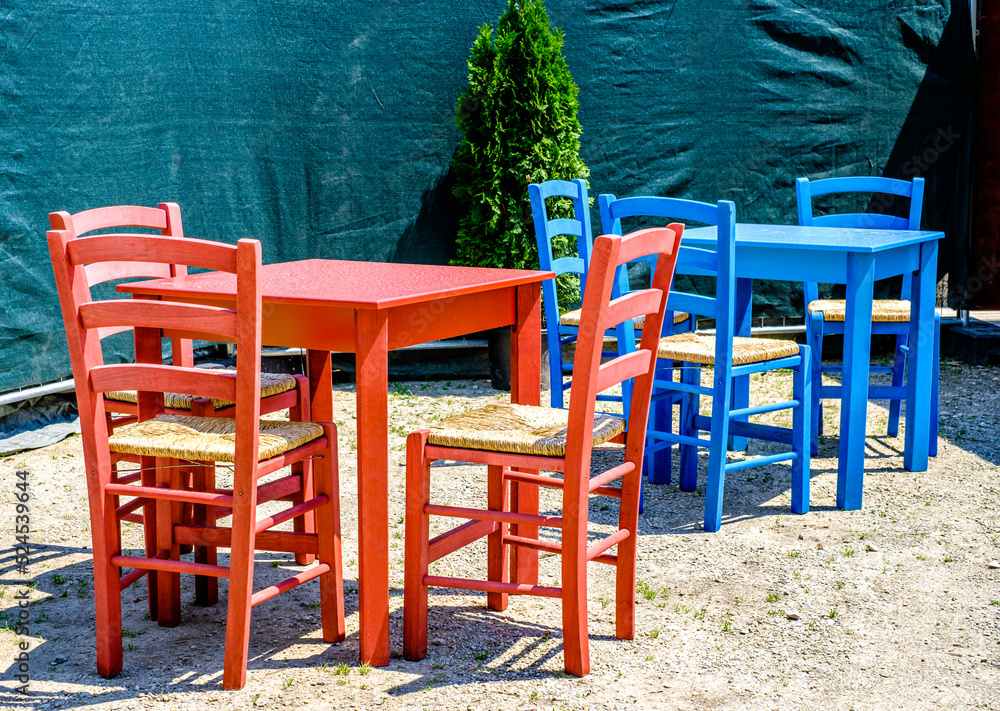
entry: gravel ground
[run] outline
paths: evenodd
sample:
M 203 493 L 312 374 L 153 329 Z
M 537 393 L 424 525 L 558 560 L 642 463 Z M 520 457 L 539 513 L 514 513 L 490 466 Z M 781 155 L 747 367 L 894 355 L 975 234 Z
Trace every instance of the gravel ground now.
M 926 473 L 909 473 L 902 468 L 902 439 L 884 437 L 885 403 L 871 404 L 863 510 L 846 512 L 835 509 L 837 406 L 824 410 L 827 433 L 812 466 L 811 512 L 791 515 L 787 464 L 738 472 L 727 481 L 723 529 L 712 535 L 699 530 L 704 497 L 668 485 L 646 487 L 646 510 L 640 521 L 637 639 L 614 639 L 613 569 L 595 564 L 590 571 L 591 674 L 583 680 L 564 676 L 558 600 L 514 597 L 505 614 L 488 611 L 482 595 L 432 589 L 429 654 L 419 664 L 401 660 L 404 472 L 404 437 L 411 429 L 506 396 L 477 381 L 393 384 L 390 400 L 390 482 L 392 663 L 375 669 L 357 664 L 356 437 L 352 388 L 334 391 L 340 438 L 348 639 L 340 645 L 323 644 L 319 633 L 317 585 L 307 584 L 254 609 L 247 687 L 235 693 L 220 690 L 226 606 L 195 608 L 190 580 L 184 578 L 184 623 L 170 630 L 146 620 L 146 589 L 142 581 L 124 592 L 124 672 L 110 681 L 95 675 L 90 540 L 80 438 L 0 460 L 0 527 L 5 541 L 14 541 L 16 470 L 28 471 L 31 499 L 30 638 L 14 635 L 21 586 L 12 550 L 5 542 L 0 567 L 0 707 L 13 708 L 185 709 L 273 707 L 439 709 L 900 709 L 1000 708 L 1000 495 L 997 394 L 1000 369 L 942 364 L 941 451 Z M 471 467 L 440 467 L 432 477 L 435 502 L 483 503 L 485 472 Z M 485 543 L 434 564 L 439 573 L 469 575 L 485 569 Z M 257 585 L 267 585 L 298 569 L 285 554 L 260 553 L 255 571 Z M 618 503 L 594 498 L 590 511 L 594 531 L 611 531 Z M 790 393 L 790 375 L 780 374 L 757 379 L 754 398 Z M 14 694 L 20 642 L 29 643 L 30 696 Z M 558 582 L 558 559 L 542 554 L 542 584 Z M 125 547 L 140 548 L 138 527 L 126 524 Z M 598 465 L 612 465 L 621 453 L 610 447 L 595 458 Z M 551 492 L 543 495 L 542 509 L 557 510 L 559 501 Z

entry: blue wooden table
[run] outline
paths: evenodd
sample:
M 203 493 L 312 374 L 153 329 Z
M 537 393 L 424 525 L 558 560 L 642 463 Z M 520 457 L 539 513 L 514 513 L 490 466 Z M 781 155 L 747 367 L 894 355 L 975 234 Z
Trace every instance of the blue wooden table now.
M 911 472 L 927 470 L 932 387 L 932 348 L 935 311 L 938 241 L 945 236 L 942 232 L 769 225 L 736 224 L 736 274 L 739 279 L 737 313 L 740 335 L 750 335 L 752 279 L 764 279 L 846 284 L 847 309 L 843 353 L 842 391 L 837 496 L 838 509 L 860 509 L 862 501 L 874 281 L 899 275 L 912 279 L 910 342 L 911 353 L 908 360 L 904 467 Z M 685 229 L 684 244 L 710 247 L 716 241 L 716 227 Z M 736 395 L 745 399 L 748 391 L 745 386 Z

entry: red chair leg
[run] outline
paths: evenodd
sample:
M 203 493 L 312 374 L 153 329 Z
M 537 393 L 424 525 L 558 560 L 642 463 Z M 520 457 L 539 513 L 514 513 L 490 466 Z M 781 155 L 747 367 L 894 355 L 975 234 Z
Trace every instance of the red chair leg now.
M 113 677 L 122 670 L 122 644 L 121 599 L 118 568 L 110 563 L 111 556 L 120 553 L 118 546 L 118 520 L 110 498 L 105 496 L 104 507 L 91 506 L 95 611 L 97 646 L 97 670 L 102 677 Z M 95 491 L 91 496 L 91 501 L 102 496 Z M 98 488 L 95 481 L 91 489 Z
M 619 517 L 619 529 L 628 529 L 632 534 L 617 544 L 616 589 L 616 637 L 620 639 L 634 639 L 635 633 L 637 536 L 640 482 L 641 473 L 637 469 L 623 477 L 622 484 L 623 497 L 621 501 Z
M 227 690 L 241 689 L 245 684 L 248 654 L 253 581 L 253 565 L 255 545 L 256 503 L 256 487 L 250 487 L 245 496 L 235 496 L 232 520 L 232 543 L 230 559 L 228 601 L 223 679 L 223 688 Z M 250 472 L 242 479 L 250 479 L 254 473 Z M 235 479 L 240 480 L 240 472 L 236 472 Z
M 509 524 L 499 523 L 496 531 L 488 535 L 488 580 L 494 582 L 509 582 L 509 545 L 503 543 L 503 538 L 507 532 Z M 503 478 L 503 467 L 498 465 L 489 465 L 488 470 L 488 509 L 494 511 L 508 511 L 508 487 Z M 504 611 L 508 606 L 508 593 L 488 592 L 487 597 L 487 605 L 491 610 Z
M 156 517 L 157 502 L 151 501 L 143 506 L 143 531 L 146 557 L 153 557 L 158 553 Z M 159 616 L 158 571 L 149 570 L 146 576 L 148 595 L 148 609 L 150 620 L 158 621 Z M 155 468 L 157 459 L 150 457 L 140 457 L 141 481 L 142 486 L 149 487 L 155 486 L 157 481 Z
M 197 605 L 208 606 L 215 605 L 218 601 L 218 580 L 215 576 L 195 575 L 195 601 Z M 203 492 L 215 489 L 215 467 L 211 465 L 196 466 L 192 471 L 193 490 Z M 216 522 L 216 507 L 201 504 L 193 506 L 193 521 L 194 525 L 214 526 Z M 213 565 L 217 565 L 217 547 L 197 545 L 194 548 L 194 562 Z
M 160 570 L 157 575 L 158 603 L 158 625 L 166 627 L 173 627 L 180 623 L 181 616 L 180 599 L 180 574 Z M 182 507 L 180 503 L 160 499 L 155 502 L 156 534 L 156 546 L 158 551 L 166 551 L 171 560 L 179 560 L 180 548 L 173 540 L 173 525 L 181 519 Z M 180 489 L 182 476 L 176 460 L 156 458 L 156 481 L 158 486 L 167 486 L 173 489 Z
M 293 506 L 314 497 L 316 489 L 314 482 L 313 461 L 306 460 L 292 465 L 291 469 L 292 473 L 301 475 L 302 489 L 292 500 Z M 298 379 L 298 405 L 289 409 L 289 421 L 310 421 L 308 380 L 304 378 Z M 293 520 L 293 531 L 301 533 L 316 533 L 317 513 L 310 511 L 301 516 L 297 517 Z M 308 565 L 313 562 L 314 556 L 307 553 L 298 553 L 294 556 L 297 565 Z
M 424 659 L 427 651 L 428 589 L 424 582 L 428 569 L 429 518 L 424 509 L 430 498 L 430 473 L 428 463 L 425 459 L 424 450 L 427 440 L 427 431 L 412 432 L 407 439 L 404 577 L 404 658 L 413 661 Z
M 122 547 L 121 544 L 121 521 L 116 518 L 114 529 L 116 534 L 116 550 L 120 551 Z M 117 483 L 119 475 L 118 473 L 117 462 L 113 461 L 111 463 L 111 482 Z M 121 505 L 120 496 L 115 495 L 110 498 L 111 505 L 115 510 Z
M 300 476 L 302 489 L 291 497 L 291 504 L 296 505 L 315 497 L 317 489 L 314 479 L 314 462 L 306 460 L 292 465 L 291 472 Z M 293 519 L 293 531 L 300 533 L 315 533 L 316 531 L 318 513 L 311 511 Z M 295 562 L 299 565 L 310 565 L 316 557 L 310 553 L 295 553 Z
M 587 533 L 585 520 L 581 523 L 578 506 L 576 512 L 564 510 L 562 537 L 562 610 L 565 670 L 567 674 L 579 677 L 586 676 L 589 672 L 589 644 L 587 606 L 587 562 L 586 555 Z
M 180 511 L 180 520 L 182 523 L 189 524 L 195 521 L 195 507 L 193 503 L 187 502 L 179 503 Z M 181 469 L 180 483 L 186 490 L 198 490 L 196 482 L 193 468 L 191 469 Z M 185 544 L 179 545 L 179 555 L 185 555 L 191 553 L 194 549 L 193 545 Z
M 333 643 L 342 641 L 346 635 L 344 600 L 340 517 L 339 508 L 339 476 L 336 427 L 331 424 L 323 424 L 324 430 L 329 443 L 329 448 L 322 458 L 316 462 L 315 495 L 326 495 L 331 502 L 316 509 L 315 523 L 318 540 L 318 557 L 320 562 L 330 566 L 330 571 L 320 576 L 320 590 L 321 616 L 324 642 Z

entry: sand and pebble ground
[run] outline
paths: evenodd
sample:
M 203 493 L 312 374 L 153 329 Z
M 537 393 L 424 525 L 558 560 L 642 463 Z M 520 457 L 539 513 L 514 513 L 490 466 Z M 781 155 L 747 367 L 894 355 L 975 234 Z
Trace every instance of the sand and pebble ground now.
M 870 404 L 867 470 L 861 511 L 836 510 L 837 407 L 825 408 L 826 436 L 812 465 L 811 512 L 792 515 L 787 464 L 740 471 L 727 480 L 723 529 L 716 534 L 700 531 L 703 497 L 671 485 L 648 486 L 640 524 L 637 638 L 626 642 L 614 638 L 613 572 L 606 566 L 591 566 L 589 595 L 592 673 L 582 680 L 563 675 L 559 600 L 515 597 L 505 614 L 488 611 L 480 594 L 434 589 L 431 599 L 429 654 L 418 664 L 400 659 L 402 618 L 404 439 L 408 432 L 435 420 L 506 396 L 480 381 L 393 383 L 390 398 L 390 524 L 392 663 L 381 669 L 357 664 L 356 438 L 353 391 L 348 385 L 334 390 L 340 443 L 348 639 L 337 646 L 323 643 L 319 634 L 317 585 L 305 585 L 254 609 L 247 687 L 235 693 L 220 690 L 226 606 L 194 607 L 192 586 L 185 580 L 184 624 L 167 630 L 146 619 L 146 593 L 143 581 L 124 592 L 124 672 L 110 680 L 95 673 L 90 539 L 80 437 L 0 460 L 0 527 L 5 541 L 0 569 L 0 704 L 4 708 L 186 709 L 222 708 L 401 709 L 1000 709 L 1000 406 L 1000 369 L 943 364 L 940 450 L 927 472 L 911 473 L 902 468 L 902 438 L 884 437 L 885 403 Z M 31 497 L 30 637 L 15 636 L 20 581 L 13 552 L 17 471 L 28 471 Z M 482 502 L 484 473 L 472 466 L 434 469 L 434 499 L 440 502 Z M 435 563 L 438 574 L 468 574 L 484 570 L 484 545 Z M 286 555 L 260 553 L 255 572 L 257 586 L 285 577 L 297 567 Z M 610 531 L 618 509 L 614 500 L 593 499 L 590 512 L 594 531 Z M 15 694 L 18 644 L 26 640 L 30 651 L 30 695 Z M 790 390 L 787 373 L 758 380 L 754 398 Z M 558 582 L 558 558 L 542 554 L 542 583 Z M 128 525 L 124 544 L 139 549 L 138 526 Z M 621 454 L 608 449 L 594 459 L 605 467 Z M 551 493 L 543 497 L 542 509 L 556 510 L 560 502 Z

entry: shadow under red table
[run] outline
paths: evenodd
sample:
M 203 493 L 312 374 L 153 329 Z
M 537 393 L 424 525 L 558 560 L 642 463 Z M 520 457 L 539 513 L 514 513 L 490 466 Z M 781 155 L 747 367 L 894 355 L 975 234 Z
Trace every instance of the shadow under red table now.
M 550 272 L 328 260 L 308 260 L 267 265 L 262 268 L 263 294 L 262 340 L 265 345 L 306 348 L 312 421 L 333 421 L 331 351 L 356 353 L 358 453 L 359 659 L 376 666 L 389 664 L 388 424 L 388 354 L 389 350 L 500 327 L 511 327 L 511 401 L 536 406 L 540 398 L 541 338 L 540 282 L 555 276 Z M 119 290 L 148 298 L 218 305 L 235 304 L 235 276 L 212 272 L 118 286 Z M 512 579 L 537 585 L 537 551 L 515 548 L 511 555 Z M 512 483 L 511 504 L 516 511 L 538 512 L 538 486 Z

